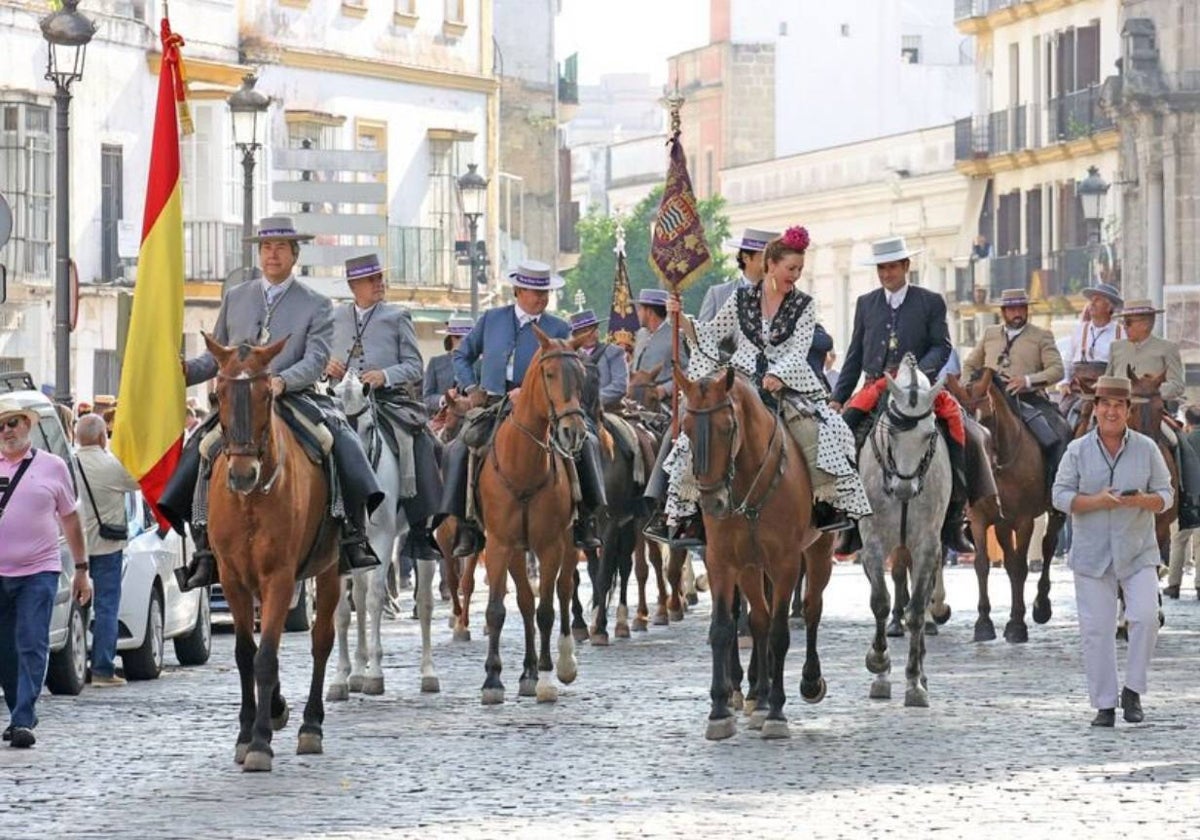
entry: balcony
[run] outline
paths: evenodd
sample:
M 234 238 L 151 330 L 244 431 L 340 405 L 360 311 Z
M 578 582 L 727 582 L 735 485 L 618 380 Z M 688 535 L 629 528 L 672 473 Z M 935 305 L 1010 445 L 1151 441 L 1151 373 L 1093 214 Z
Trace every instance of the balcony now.
M 395 286 L 418 287 L 439 287 L 448 288 L 452 287 L 450 268 L 451 256 L 442 231 L 437 228 L 388 226 L 388 265 L 392 266 L 389 283 Z
M 1053 99 L 1048 106 L 1021 105 L 983 115 L 960 119 L 955 122 L 955 145 L 956 161 L 973 161 L 994 156 L 1044 148 L 1094 135 L 1114 128 L 1114 123 L 1100 106 L 1100 87 L 1096 85 Z
M 1027 0 L 955 0 L 954 9 L 954 17 L 955 21 L 984 17 L 991 13 L 1001 9 L 1016 5 Z
M 1052 100 L 1047 110 L 1047 138 L 1051 143 L 1066 142 L 1114 128 L 1113 122 L 1100 105 L 1101 88 L 1097 84 Z
M 184 221 L 185 278 L 190 281 L 209 282 L 223 281 L 231 271 L 240 268 L 242 248 L 241 236 L 242 232 L 239 224 L 214 221 Z
M 1084 287 L 1088 286 L 1092 272 L 1093 249 L 1086 246 L 1062 249 L 1050 255 L 1049 264 L 1050 270 L 1044 278 L 1044 293 L 1048 296 L 1079 294 Z
M 1041 254 L 1011 254 L 1006 256 L 995 257 L 991 259 L 989 293 L 991 299 L 999 299 L 1005 289 L 1028 289 L 1033 272 L 1041 268 Z

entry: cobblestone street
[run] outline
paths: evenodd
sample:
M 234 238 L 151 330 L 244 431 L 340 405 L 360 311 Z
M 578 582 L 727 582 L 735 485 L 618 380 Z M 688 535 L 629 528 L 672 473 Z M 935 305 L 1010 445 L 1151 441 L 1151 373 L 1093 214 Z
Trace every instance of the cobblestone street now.
M 946 570 L 953 617 L 928 646 L 930 709 L 904 709 L 902 666 L 908 642 L 893 648 L 893 701 L 868 701 L 864 658 L 871 632 L 866 580 L 857 566 L 841 565 L 830 584 L 820 646 L 829 693 L 821 705 L 807 706 L 797 694 L 804 635 L 795 631 L 788 670 L 790 741 L 764 742 L 742 724 L 733 740 L 712 744 L 702 738 L 708 705 L 707 594 L 682 623 L 598 648 L 581 645 L 579 679 L 550 707 L 516 695 L 520 617 L 510 608 L 503 644 L 508 703 L 487 709 L 479 704 L 485 648 L 481 595 L 475 596 L 472 643 L 453 643 L 445 619 L 449 605 L 437 604 L 435 656 L 443 690 L 438 696 L 418 693 L 418 624 L 407 618 L 385 623 L 386 694 L 327 706 L 325 755 L 297 757 L 295 739 L 309 672 L 306 637 L 287 635 L 280 669 L 293 720 L 277 737 L 274 773 L 246 775 L 232 762 L 239 694 L 230 633 L 217 635 L 212 662 L 202 668 L 170 668 L 159 681 L 108 691 L 89 689 L 77 698 L 42 697 L 36 749 L 0 751 L 0 837 L 571 837 L 642 837 L 749 836 L 921 836 L 1037 837 L 1194 836 L 1200 811 L 1200 743 L 1193 728 L 1200 701 L 1200 606 L 1189 588 L 1168 610 L 1146 700 L 1147 724 L 1091 730 L 1077 643 L 1070 575 L 1055 567 L 1052 623 L 1031 628 L 1029 645 L 973 644 L 975 578 L 969 567 Z M 1008 611 L 1004 573 L 992 572 L 993 615 L 1001 627 Z

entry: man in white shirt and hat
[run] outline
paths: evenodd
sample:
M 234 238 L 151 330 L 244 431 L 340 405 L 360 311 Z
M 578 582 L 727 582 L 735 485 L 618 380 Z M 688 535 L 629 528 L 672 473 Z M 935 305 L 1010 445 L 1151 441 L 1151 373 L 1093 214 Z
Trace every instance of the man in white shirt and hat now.
M 1068 350 L 1063 354 L 1064 376 L 1059 385 L 1060 392 L 1065 395 L 1070 393 L 1072 380 L 1077 368 L 1093 369 L 1096 376 L 1101 375 L 1107 367 L 1113 342 L 1127 337 L 1115 314 L 1125 304 L 1116 288 L 1108 283 L 1100 283 L 1095 286 L 1086 288 L 1081 292 L 1088 301 L 1088 315 L 1073 330 L 1069 338 Z
M 712 286 L 706 291 L 697 317 L 697 321 L 706 322 L 712 320 L 724 304 L 733 294 L 737 288 L 750 287 L 756 285 L 762 281 L 765 271 L 763 253 L 768 243 L 779 236 L 779 232 L 765 231 L 746 227 L 740 240 L 731 240 L 725 244 L 736 251 L 736 260 L 741 276 L 733 280 Z

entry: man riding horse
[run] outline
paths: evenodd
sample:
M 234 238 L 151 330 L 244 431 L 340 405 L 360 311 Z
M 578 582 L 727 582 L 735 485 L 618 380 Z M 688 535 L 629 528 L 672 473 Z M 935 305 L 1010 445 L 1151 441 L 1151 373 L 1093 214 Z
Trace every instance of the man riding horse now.
M 563 287 L 563 280 L 542 263 L 524 260 L 509 276 L 515 299 L 514 303 L 494 308 L 483 314 L 463 341 L 453 352 L 458 388 L 478 407 L 499 405 L 510 391 L 518 388 L 534 355 L 540 346 L 532 327 L 536 324 L 549 338 L 566 339 L 570 336 L 569 324 L 545 312 L 551 290 Z M 466 558 L 477 552 L 482 545 L 478 525 L 467 517 L 467 497 L 473 491 L 474 477 L 468 475 L 468 447 L 461 434 L 447 449 L 444 462 L 444 490 L 439 515 L 455 515 L 460 522 L 452 555 Z M 600 544 L 595 534 L 594 511 L 605 503 L 603 480 L 595 436 L 590 434 L 575 462 L 580 486 L 581 502 L 575 526 L 575 542 L 581 548 L 597 548 Z M 499 411 L 487 415 L 485 433 L 492 428 Z M 490 432 L 479 437 L 490 439 Z
M 329 495 L 340 518 L 342 534 L 339 568 L 343 573 L 379 564 L 366 538 L 365 524 L 368 514 L 384 498 L 360 442 L 330 398 L 317 395 L 313 389 L 328 363 L 332 333 L 331 301 L 295 278 L 292 272 L 302 244 L 314 236 L 297 233 L 290 217 L 265 217 L 250 242 L 257 243 L 263 277 L 230 288 L 221 304 L 214 330 L 214 339 L 224 346 L 263 345 L 287 336 L 285 348 L 270 362 L 270 384 L 277 408 L 293 428 L 322 425 L 332 437 L 333 474 L 342 496 L 338 506 L 336 492 Z M 206 511 L 193 520 L 193 500 L 201 470 L 201 445 L 207 434 L 193 434 L 158 505 L 174 527 L 182 533 L 184 521 L 191 523 L 194 550 L 191 563 L 180 574 L 180 587 L 186 591 L 214 582 L 214 557 L 208 545 Z M 211 380 L 218 374 L 218 363 L 209 351 L 182 363 L 188 386 Z M 217 411 L 201 431 L 207 432 L 217 424 Z
M 1074 432 L 1046 395 L 1044 389 L 1060 382 L 1063 376 L 1063 362 L 1052 333 L 1028 322 L 1030 301 L 1024 289 L 1003 290 L 999 304 L 1004 323 L 988 327 L 977 345 L 963 362 L 963 380 L 968 383 L 982 368 L 990 368 L 1002 379 L 1006 392 L 1020 404 L 1020 416 L 1039 444 L 1045 459 L 1047 488 L 1052 483 L 1058 464 Z
M 872 243 L 872 258 L 867 262 L 876 268 L 881 287 L 857 298 L 853 331 L 840 375 L 832 391 L 831 406 L 838 411 L 845 405 L 842 417 L 854 433 L 860 447 L 869 432 L 869 422 L 887 388 L 884 372 L 895 375 L 904 356 L 912 353 L 919 368 L 933 383 L 951 354 L 945 302 L 940 295 L 907 283 L 912 258 L 922 250 L 909 250 L 903 237 L 893 237 Z M 950 395 L 942 390 L 934 400 L 934 411 L 951 460 L 952 492 L 942 529 L 942 544 L 958 553 L 973 553 L 975 548 L 963 531 L 964 510 L 968 497 L 965 449 L 967 440 L 961 409 Z M 839 550 L 852 553 L 860 543 L 856 532 L 846 532 Z M 861 372 L 865 386 L 851 398 Z
M 373 253 L 346 261 L 346 277 L 354 301 L 341 304 L 334 310 L 332 352 L 324 373 L 332 380 L 339 381 L 352 369 L 363 384 L 371 388 L 379 414 L 384 441 L 398 458 L 401 482 L 396 491 L 409 526 L 408 542 L 417 558 L 436 559 L 426 523 L 433 514 L 442 490 L 434 440 L 426 428 L 427 412 L 413 392 L 423 376 L 423 361 L 409 310 L 385 300 L 387 284 L 378 256 Z
M 1076 375 L 1094 379 L 1105 372 L 1113 343 L 1125 337 L 1122 327 L 1114 313 L 1122 308 L 1124 302 L 1116 288 L 1106 283 L 1100 283 L 1095 286 L 1083 289 L 1082 293 L 1088 301 L 1088 307 L 1084 319 L 1072 330 L 1067 351 L 1063 358 L 1064 364 L 1064 377 L 1058 386 L 1064 397 L 1075 391 L 1073 381 Z
M 1155 309 L 1151 300 L 1131 300 L 1121 312 L 1127 338 L 1113 343 L 1106 376 L 1128 376 L 1131 369 L 1133 378 L 1165 374 L 1165 380 L 1159 389 L 1169 416 L 1174 416 L 1184 395 L 1185 387 L 1180 351 L 1177 343 L 1152 335 L 1157 314 L 1164 310 Z M 1174 455 L 1180 478 L 1179 508 L 1178 515 L 1180 529 L 1200 527 L 1200 459 L 1185 438 L 1178 434 L 1170 423 L 1163 423 L 1162 432 Z
M 598 372 L 599 384 L 598 398 L 601 406 L 607 411 L 618 411 L 627 391 L 628 377 L 628 366 L 623 349 L 616 344 L 599 341 L 599 321 L 593 311 L 585 309 L 570 316 L 569 320 L 572 337 L 580 341 L 579 352 L 586 364 L 595 366 Z

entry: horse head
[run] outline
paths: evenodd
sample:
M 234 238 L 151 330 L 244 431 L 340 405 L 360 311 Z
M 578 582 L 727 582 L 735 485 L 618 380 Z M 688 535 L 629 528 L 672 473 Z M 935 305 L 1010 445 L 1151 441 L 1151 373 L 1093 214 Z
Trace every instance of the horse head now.
M 1165 402 L 1161 394 L 1161 387 L 1166 380 L 1166 370 L 1154 375 L 1146 374 L 1139 377 L 1132 366 L 1127 366 L 1127 376 L 1130 381 L 1132 402 L 1129 418 L 1130 427 L 1157 440 L 1161 434 L 1161 424 L 1166 413 Z
M 352 423 L 369 409 L 370 405 L 371 386 L 361 381 L 354 369 L 348 369 L 342 379 L 333 388 L 333 393 L 341 403 L 346 417 Z
M 261 347 L 244 343 L 234 347 L 223 346 L 205 332 L 203 337 L 210 352 L 218 363 L 217 385 L 218 415 L 225 440 L 224 452 L 228 460 L 228 483 L 232 491 L 247 495 L 257 487 L 262 476 L 264 459 L 274 454 L 271 432 L 274 399 L 270 387 L 270 362 L 282 351 L 290 336 Z
M 663 410 L 663 402 L 657 390 L 657 380 L 663 368 L 663 362 L 650 369 L 641 371 L 630 371 L 627 386 L 627 396 L 650 412 L 659 412 Z
M 577 351 L 581 345 L 580 339 L 563 340 L 550 338 L 534 323 L 533 329 L 540 346 L 530 363 L 522 383 L 520 400 L 531 399 L 535 414 L 549 423 L 551 445 L 565 457 L 573 457 L 582 449 L 587 437 L 587 427 L 581 401 L 585 373 L 583 360 Z M 542 388 L 534 387 L 534 383 L 540 380 Z
M 946 385 L 942 377 L 932 386 L 917 365 L 915 358 L 910 354 L 905 357 L 895 378 L 885 372 L 889 400 L 884 418 L 879 424 L 880 434 L 886 434 L 885 448 L 881 451 L 873 438 L 872 443 L 876 457 L 883 469 L 886 493 L 902 501 L 910 501 L 920 493 L 922 482 L 936 448 L 937 430 L 933 412 L 935 399 Z
M 472 406 L 469 398 L 457 395 L 449 391 L 444 397 L 444 403 L 435 416 L 436 426 L 440 439 L 444 442 L 448 442 L 457 437 L 466 416 Z
M 738 414 L 743 410 L 740 401 L 735 401 L 734 394 L 738 385 L 734 368 L 728 366 L 723 374 L 692 381 L 676 367 L 673 374 L 676 385 L 686 397 L 686 411 L 681 421 L 681 430 L 692 444 L 692 463 L 693 475 L 700 492 L 699 506 L 705 514 L 719 518 L 727 516 L 732 512 L 732 498 L 736 459 L 742 444 Z

